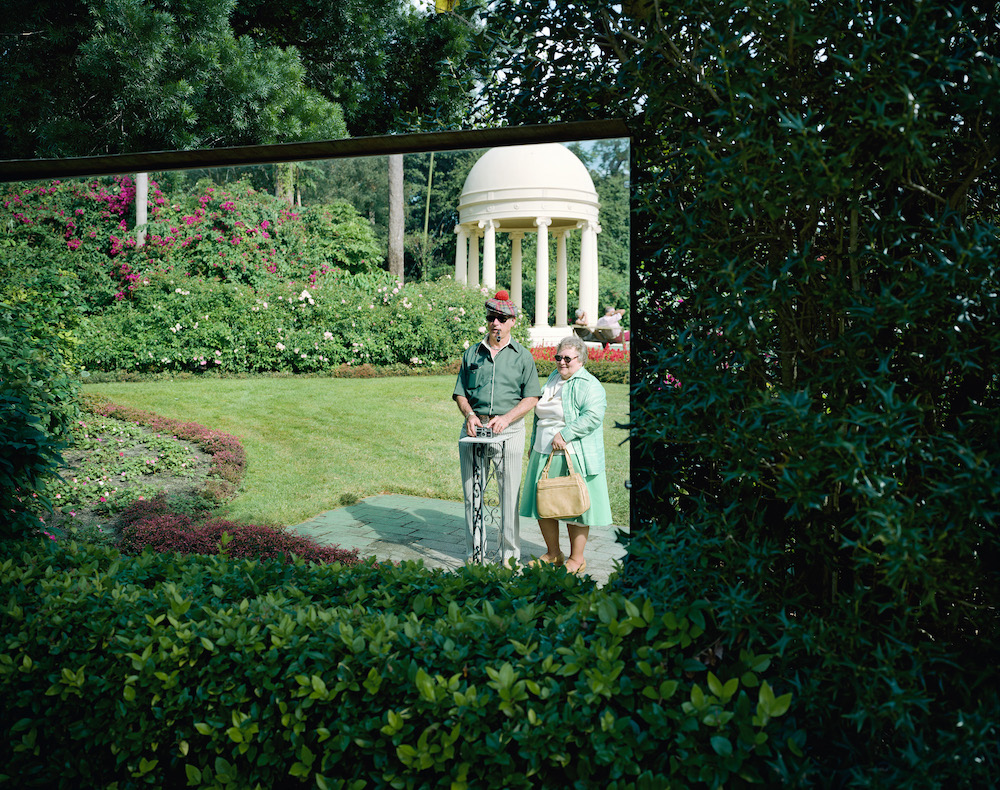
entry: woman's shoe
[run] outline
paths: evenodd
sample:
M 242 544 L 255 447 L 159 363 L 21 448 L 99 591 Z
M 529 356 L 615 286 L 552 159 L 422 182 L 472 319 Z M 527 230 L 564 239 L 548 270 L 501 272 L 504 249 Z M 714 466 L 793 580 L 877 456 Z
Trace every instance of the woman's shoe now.
M 554 558 L 550 558 L 546 555 L 543 556 L 529 562 L 529 567 L 539 567 L 545 565 L 553 565 L 557 567 L 564 565 L 565 555 L 561 552 Z
M 587 565 L 585 557 L 580 563 L 577 568 L 571 568 L 567 565 L 566 567 L 568 574 L 579 575 L 585 572 Z

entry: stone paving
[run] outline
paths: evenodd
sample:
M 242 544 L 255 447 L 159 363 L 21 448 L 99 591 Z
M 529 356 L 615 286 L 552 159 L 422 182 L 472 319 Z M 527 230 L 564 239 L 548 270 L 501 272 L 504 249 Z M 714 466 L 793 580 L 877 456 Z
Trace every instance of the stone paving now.
M 430 568 L 459 569 L 465 562 L 465 520 L 463 503 L 394 494 L 384 494 L 366 498 L 354 504 L 323 513 L 290 528 L 325 545 L 336 544 L 346 548 L 357 548 L 362 557 L 374 556 L 383 561 L 421 560 Z M 625 547 L 616 541 L 616 532 L 627 528 L 610 526 L 602 528 L 591 528 L 585 556 L 587 561 L 586 573 L 602 586 L 625 554 Z M 535 519 L 520 518 L 521 553 L 523 564 L 544 553 L 545 548 Z M 487 532 L 488 550 L 496 545 L 496 529 Z M 565 528 L 561 525 L 563 550 L 568 553 L 568 539 Z

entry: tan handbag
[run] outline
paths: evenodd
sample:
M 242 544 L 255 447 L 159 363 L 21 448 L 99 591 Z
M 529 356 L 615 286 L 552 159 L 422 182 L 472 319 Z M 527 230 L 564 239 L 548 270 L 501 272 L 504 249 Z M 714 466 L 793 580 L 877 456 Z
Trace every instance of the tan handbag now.
M 562 519 L 576 517 L 590 509 L 590 500 L 589 493 L 582 475 L 574 471 L 571 454 L 565 453 L 568 472 L 565 476 L 551 478 L 547 476 L 555 450 L 550 455 L 538 481 L 536 491 L 536 507 L 540 518 Z

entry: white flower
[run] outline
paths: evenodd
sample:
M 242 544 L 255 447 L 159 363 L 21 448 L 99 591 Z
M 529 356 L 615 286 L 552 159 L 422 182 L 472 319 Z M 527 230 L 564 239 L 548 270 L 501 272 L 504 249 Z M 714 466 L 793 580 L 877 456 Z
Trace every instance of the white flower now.
M 307 300 L 312 301 L 311 297 L 307 290 L 303 290 L 299 297 L 299 301 L 303 301 Z
M 276 349 L 280 351 L 284 351 L 286 347 L 281 343 L 280 342 L 275 345 Z
M 464 350 L 465 349 L 468 349 L 470 345 L 470 341 L 466 340 L 463 345 Z

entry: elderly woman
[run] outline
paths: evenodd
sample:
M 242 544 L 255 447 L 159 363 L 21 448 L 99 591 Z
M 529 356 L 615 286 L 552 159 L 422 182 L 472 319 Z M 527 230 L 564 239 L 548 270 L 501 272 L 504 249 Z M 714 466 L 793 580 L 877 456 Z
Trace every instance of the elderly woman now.
M 563 565 L 572 573 L 582 573 L 586 568 L 584 551 L 591 526 L 607 526 L 612 522 L 606 476 L 603 425 L 606 408 L 606 393 L 600 382 L 583 367 L 588 354 L 585 344 L 575 335 L 560 340 L 555 357 L 557 369 L 544 384 L 541 398 L 535 406 L 531 447 L 519 515 L 537 518 L 547 551 L 534 563 Z M 536 485 L 552 450 L 556 450 L 549 471 L 550 478 L 567 474 L 566 453 L 571 454 L 574 468 L 584 477 L 590 497 L 590 510 L 567 522 L 570 550 L 568 559 L 560 549 L 559 520 L 539 517 L 535 499 Z

